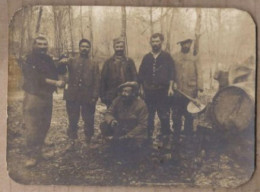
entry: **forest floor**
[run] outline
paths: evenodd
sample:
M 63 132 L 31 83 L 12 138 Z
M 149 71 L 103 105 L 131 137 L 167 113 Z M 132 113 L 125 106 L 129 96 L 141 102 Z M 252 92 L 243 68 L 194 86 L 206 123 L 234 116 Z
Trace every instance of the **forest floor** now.
M 103 186 L 115 186 L 130 185 L 134 186 L 155 185 L 192 186 L 234 187 L 244 183 L 250 179 L 251 172 L 225 153 L 219 153 L 213 150 L 206 153 L 206 155 L 198 151 L 199 145 L 199 139 L 195 137 L 187 142 L 183 141 L 179 147 L 178 152 L 174 151 L 162 151 L 159 149 L 145 147 L 138 149 L 128 148 L 121 145 L 115 145 L 112 148 L 109 143 L 105 143 L 100 136 L 99 125 L 103 118 L 103 113 L 105 110 L 105 106 L 98 102 L 96 110 L 95 123 L 95 133 L 92 144 L 88 145 L 84 144 L 84 135 L 82 127 L 82 120 L 80 123 L 79 138 L 75 145 L 74 150 L 68 151 L 70 144 L 66 134 L 67 125 L 67 116 L 65 106 L 65 102 L 62 98 L 61 94 L 55 94 L 52 120 L 51 127 L 48 133 L 42 153 L 44 158 L 34 168 L 25 168 L 24 164 L 26 160 L 25 151 L 25 131 L 22 125 L 22 105 L 23 93 L 9 96 L 8 113 L 8 142 L 7 155 L 8 171 L 11 178 L 20 183 L 27 184 L 33 184 L 80 185 Z M 159 123 L 157 119 L 156 125 L 158 130 Z

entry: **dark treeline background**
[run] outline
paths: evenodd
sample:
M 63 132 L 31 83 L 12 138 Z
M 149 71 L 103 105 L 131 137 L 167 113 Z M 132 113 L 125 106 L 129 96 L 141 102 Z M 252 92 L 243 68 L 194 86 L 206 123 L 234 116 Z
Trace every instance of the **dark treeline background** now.
M 54 59 L 58 59 L 62 54 L 74 55 L 78 53 L 78 43 L 81 38 L 87 38 L 91 40 L 93 45 L 91 55 L 102 67 L 104 61 L 113 54 L 113 47 L 112 40 L 117 37 L 121 36 L 125 36 L 127 40 L 127 56 L 133 58 L 138 69 L 143 56 L 150 50 L 149 39 L 152 33 L 159 32 L 163 33 L 165 37 L 164 48 L 172 54 L 179 51 L 181 47 L 176 43 L 187 38 L 191 38 L 195 40 L 195 45 L 194 49 L 199 52 L 201 64 L 203 69 L 203 76 L 206 89 L 217 89 L 217 83 L 213 79 L 213 75 L 215 71 L 220 69 L 227 70 L 234 64 L 242 63 L 250 57 L 255 57 L 255 25 L 253 21 L 247 13 L 234 9 L 214 9 L 192 8 L 177 8 L 155 7 L 146 8 L 140 7 L 99 7 L 77 6 L 27 6 L 16 13 L 10 23 L 9 30 L 9 69 L 10 81 L 14 82 L 14 87 L 20 87 L 19 81 L 19 68 L 16 61 L 25 55 L 31 50 L 33 39 L 38 34 L 42 34 L 47 37 L 49 44 L 49 53 Z

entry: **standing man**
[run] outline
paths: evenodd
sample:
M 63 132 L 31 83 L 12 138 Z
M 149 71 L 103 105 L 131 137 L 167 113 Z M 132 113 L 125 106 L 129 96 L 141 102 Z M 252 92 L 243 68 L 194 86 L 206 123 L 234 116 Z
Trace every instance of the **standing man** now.
M 148 108 L 149 113 L 148 122 L 148 139 L 151 141 L 154 129 L 154 122 L 155 114 L 157 111 L 161 124 L 161 136 L 165 136 L 163 142 L 167 143 L 170 132 L 169 115 L 170 117 L 170 109 L 168 101 L 168 97 L 173 95 L 174 66 L 174 62 L 170 54 L 162 50 L 162 44 L 164 40 L 164 36 L 160 33 L 156 33 L 151 36 L 150 41 L 152 51 L 144 56 L 142 62 L 140 66 L 139 73 L 140 93 L 144 98 Z
M 80 113 L 84 122 L 84 130 L 86 143 L 89 144 L 94 133 L 94 118 L 96 102 L 98 98 L 99 94 L 99 85 L 100 77 L 99 68 L 97 64 L 93 62 L 89 55 L 91 47 L 91 42 L 86 39 L 82 39 L 79 43 L 79 47 L 80 55 L 76 57 L 68 59 L 64 58 L 65 59 L 60 60 L 60 70 L 69 73 L 68 78 L 68 88 L 66 85 L 64 92 L 64 98 L 66 101 L 66 106 L 69 122 L 69 127 L 67 131 L 68 137 L 73 140 L 78 138 L 77 132 L 78 130 L 78 124 Z
M 125 42 L 124 38 L 121 37 L 119 38 L 114 39 L 114 48 L 115 54 L 104 63 L 101 74 L 101 89 L 100 93 L 101 101 L 109 107 L 112 103 L 113 99 L 116 98 L 117 94 L 117 90 L 118 86 L 128 81 L 137 81 L 137 73 L 134 61 L 130 58 L 126 57 L 125 52 Z
M 192 39 L 186 39 L 177 43 L 181 45 L 181 51 L 174 55 L 176 71 L 176 79 L 177 89 L 181 91 L 189 96 L 196 99 L 198 95 L 198 91 L 203 92 L 203 86 L 202 75 L 198 59 L 198 56 L 194 56 L 191 50 L 191 46 L 193 41 Z M 178 141 L 181 130 L 182 124 L 182 116 L 186 117 L 185 118 L 184 127 L 184 133 L 187 135 L 191 135 L 193 131 L 193 118 L 191 114 L 187 111 L 187 107 L 189 100 L 184 96 L 177 92 L 174 96 L 172 100 L 172 115 L 174 132 L 174 136 Z
M 52 113 L 53 97 L 53 93 L 57 87 L 64 87 L 64 82 L 58 80 L 58 73 L 53 61 L 51 57 L 47 53 L 48 46 L 48 42 L 46 38 L 42 36 L 39 36 L 34 39 L 32 54 L 31 52 L 26 58 L 25 61 L 21 63 L 22 70 L 24 78 L 23 88 L 25 92 L 23 104 L 23 113 L 24 123 L 26 131 L 27 154 L 29 158 L 24 165 L 27 167 L 32 167 L 36 165 L 41 155 L 41 150 L 44 143 L 45 138 L 50 127 Z

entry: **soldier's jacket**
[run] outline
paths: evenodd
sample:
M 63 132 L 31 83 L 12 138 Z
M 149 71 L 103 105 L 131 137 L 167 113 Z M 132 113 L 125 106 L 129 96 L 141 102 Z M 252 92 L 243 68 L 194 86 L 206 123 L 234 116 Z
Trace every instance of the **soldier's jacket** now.
M 40 55 L 35 53 L 31 53 L 26 56 L 21 64 L 22 72 L 23 72 L 24 80 L 23 89 L 27 92 L 34 95 L 41 96 L 51 96 L 54 91 L 56 90 L 56 87 L 45 82 L 45 79 L 49 79 L 56 80 L 58 79 L 58 72 L 56 66 L 55 66 L 52 58 L 48 55 Z
M 122 135 L 126 134 L 130 136 L 137 137 L 145 137 L 146 135 L 147 127 L 148 115 L 148 111 L 146 105 L 143 100 L 139 98 L 135 98 L 131 104 L 129 105 L 124 104 L 121 97 L 119 95 L 117 98 L 113 100 L 112 104 L 109 108 L 105 114 L 105 122 L 110 125 L 113 120 L 117 120 L 119 123 L 118 129 L 120 129 L 119 131 Z
M 162 88 L 168 88 L 169 84 L 170 81 L 174 81 L 175 79 L 175 64 L 171 56 L 168 52 L 164 51 L 161 51 L 161 52 L 155 60 L 154 56 L 150 53 L 146 54 L 143 58 L 142 62 L 139 69 L 139 83 L 144 85 L 144 88 L 147 90 Z
M 199 57 L 192 54 L 192 52 L 185 54 L 181 52 L 177 52 L 173 57 L 175 62 L 176 72 L 176 81 L 178 89 L 190 96 L 195 98 L 197 95 L 198 90 L 201 89 L 203 90 L 203 81 L 202 77 L 203 73 L 202 72 L 199 61 Z
M 58 70 L 63 71 L 65 67 L 65 72 L 68 71 L 68 86 L 65 87 L 64 94 L 64 99 L 67 100 L 74 101 L 78 101 L 91 102 L 92 99 L 97 100 L 99 96 L 100 75 L 98 63 L 97 65 L 92 59 L 79 56 L 72 58 L 70 58 L 66 65 L 60 65 Z
M 134 61 L 130 58 L 124 57 L 126 56 L 120 57 L 114 55 L 105 62 L 101 73 L 101 80 L 100 95 L 102 102 L 106 102 L 107 101 L 112 102 L 112 101 L 117 95 L 117 87 L 122 84 L 128 81 L 137 81 L 137 73 Z

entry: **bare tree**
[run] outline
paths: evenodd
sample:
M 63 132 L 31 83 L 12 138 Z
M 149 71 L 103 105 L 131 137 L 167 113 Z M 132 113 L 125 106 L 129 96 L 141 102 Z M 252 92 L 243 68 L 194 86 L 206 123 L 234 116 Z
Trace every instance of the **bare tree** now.
M 35 33 L 38 34 L 40 30 L 41 21 L 43 9 L 41 5 L 39 8 L 39 12 L 37 22 L 36 29 Z
M 71 44 L 72 54 L 74 54 L 74 48 L 73 33 L 73 18 L 72 20 L 73 16 L 73 12 L 71 8 L 71 6 L 68 7 L 69 22 L 70 28 L 69 27 L 70 31 Z
M 122 14 L 122 22 L 121 35 L 125 40 L 125 53 L 127 56 L 128 52 L 127 39 L 127 37 L 126 33 L 127 27 L 126 10 L 125 6 L 122 6 L 121 10 Z
M 33 9 L 31 5 L 28 5 L 27 10 L 27 42 L 29 43 L 26 43 L 30 46 L 32 43 L 33 31 L 32 29 L 33 25 L 32 27 L 33 21 Z
M 25 8 L 22 8 L 22 20 L 20 30 L 21 28 L 20 33 L 20 45 L 19 56 L 19 60 L 21 60 L 23 52 L 24 46 L 24 37 L 25 25 L 24 27 L 25 21 Z
M 161 11 L 160 14 L 160 28 L 162 35 L 164 32 L 164 21 L 163 12 L 163 8 L 161 8 L 160 11 Z
M 153 22 L 153 9 L 151 6 L 149 10 L 150 20 L 150 31 L 151 35 L 152 35 L 154 31 L 153 27 L 154 29 Z
M 92 24 L 93 26 L 92 15 L 92 8 L 93 7 L 89 6 L 89 26 L 90 36 L 90 40 L 92 44 L 92 48 L 91 55 L 92 59 L 94 56 L 94 45 L 93 32 L 93 28 Z
M 172 28 L 174 16 L 174 10 L 172 7 L 171 10 L 172 8 L 170 22 L 166 24 L 168 25 L 166 26 L 169 26 L 167 32 L 166 48 L 166 51 L 171 52 L 171 40 Z
M 68 41 L 67 40 L 65 33 L 66 35 L 66 30 L 67 22 L 69 22 L 70 27 L 72 30 L 72 21 L 71 22 L 66 20 L 67 17 L 66 16 L 69 12 L 69 11 L 68 7 L 61 7 L 53 6 L 52 9 L 53 11 L 54 23 L 55 40 L 55 44 L 56 54 L 57 54 L 59 58 L 62 52 L 63 52 L 65 48 L 64 44 L 68 44 L 64 42 Z M 70 36 L 72 34 L 71 32 Z M 73 16 L 68 16 L 71 17 Z M 73 42 L 73 37 L 72 40 Z M 72 18 L 70 19 L 72 20 Z
M 80 6 L 80 26 L 81 38 L 83 39 L 84 38 L 83 31 L 83 21 L 82 10 L 82 6 Z
M 195 55 L 196 56 L 199 52 L 199 44 L 201 33 L 200 35 L 201 31 L 201 8 L 196 8 L 197 20 L 196 19 L 195 33 L 195 37 L 194 46 L 193 55 Z

